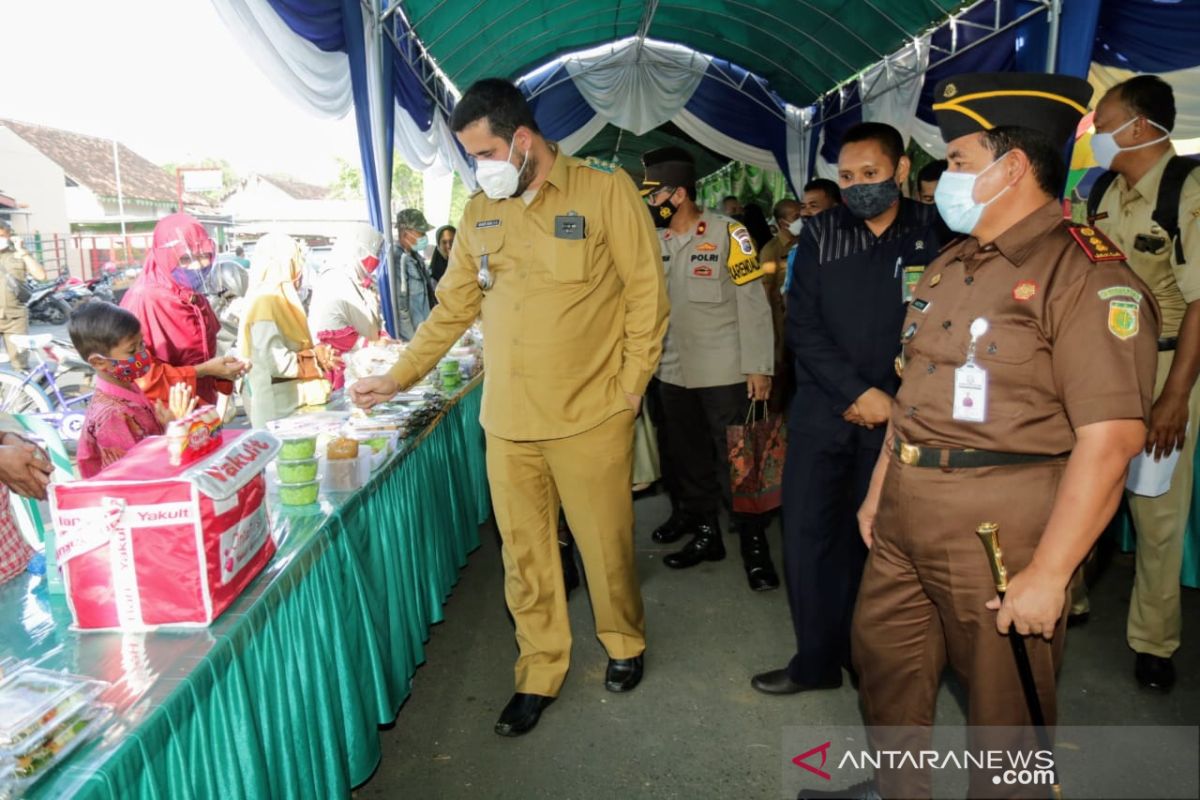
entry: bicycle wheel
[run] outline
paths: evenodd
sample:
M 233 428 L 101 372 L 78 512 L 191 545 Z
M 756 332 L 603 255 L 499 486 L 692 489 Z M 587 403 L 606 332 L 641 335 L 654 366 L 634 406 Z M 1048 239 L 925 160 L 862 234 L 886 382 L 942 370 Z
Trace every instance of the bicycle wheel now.
M 13 414 L 34 413 L 48 413 L 51 409 L 51 401 L 37 385 L 20 375 L 10 372 L 0 371 L 0 411 Z

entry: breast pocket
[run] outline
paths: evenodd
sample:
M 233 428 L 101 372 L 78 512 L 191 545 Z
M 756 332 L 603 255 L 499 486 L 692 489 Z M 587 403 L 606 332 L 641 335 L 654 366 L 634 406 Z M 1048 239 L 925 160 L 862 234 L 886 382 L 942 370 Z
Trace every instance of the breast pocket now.
M 1020 413 L 1030 393 L 1035 376 L 1034 372 L 1038 357 L 1046 345 L 1037 330 L 1026 326 L 1012 325 L 998 325 L 983 335 L 976 346 L 975 356 L 979 365 L 988 371 L 989 391 L 989 402 L 995 413 L 1001 416 L 1013 416 Z
M 511 260 L 505 248 L 505 238 L 504 231 L 500 226 L 488 228 L 476 229 L 470 239 L 468 251 L 475 260 L 477 267 L 481 272 L 486 265 L 494 280 L 497 275 L 502 273 L 511 266 Z M 466 244 L 465 238 L 460 240 Z
M 588 269 L 589 259 L 588 252 L 589 239 L 567 239 L 555 237 L 553 248 L 554 261 L 551 270 L 551 274 L 556 282 L 565 283 L 578 283 L 585 282 L 588 278 Z

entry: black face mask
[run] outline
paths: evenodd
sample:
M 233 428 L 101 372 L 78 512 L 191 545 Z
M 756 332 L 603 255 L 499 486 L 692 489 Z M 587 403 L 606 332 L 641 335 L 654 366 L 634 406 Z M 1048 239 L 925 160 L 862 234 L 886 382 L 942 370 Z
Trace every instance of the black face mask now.
M 648 206 L 656 228 L 660 229 L 668 227 L 672 219 L 679 207 L 668 199 L 658 206 Z
M 856 184 L 841 190 L 842 198 L 849 211 L 857 217 L 865 220 L 874 218 L 885 212 L 900 197 L 900 188 L 893 178 L 888 178 L 878 182 L 867 184 Z

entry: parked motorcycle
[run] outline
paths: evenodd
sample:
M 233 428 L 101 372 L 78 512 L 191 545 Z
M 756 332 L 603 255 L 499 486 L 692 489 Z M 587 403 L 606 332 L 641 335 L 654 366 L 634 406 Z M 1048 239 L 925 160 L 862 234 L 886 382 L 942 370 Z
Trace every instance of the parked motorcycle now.
M 32 294 L 26 304 L 30 320 L 55 325 L 60 325 L 66 323 L 71 311 L 71 307 L 58 293 L 59 288 L 67 282 L 68 276 L 61 276 L 56 280 L 44 282 L 27 281 Z
M 73 310 L 79 306 L 93 298 L 93 293 L 87 284 L 83 281 L 77 278 L 72 277 L 63 285 L 58 290 L 56 294 Z
M 101 274 L 86 283 L 87 288 L 95 299 L 115 304 L 116 300 L 113 284 L 118 272 L 116 265 L 107 264 L 101 269 Z

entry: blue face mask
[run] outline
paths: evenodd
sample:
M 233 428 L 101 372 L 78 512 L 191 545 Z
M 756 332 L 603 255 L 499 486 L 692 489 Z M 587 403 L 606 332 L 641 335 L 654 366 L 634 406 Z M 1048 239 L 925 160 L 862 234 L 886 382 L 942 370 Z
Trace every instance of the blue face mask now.
M 172 277 L 178 285 L 197 293 L 204 293 L 212 268 L 211 266 L 197 269 L 178 267 L 172 271 Z
M 427 236 L 423 235 L 412 245 L 414 250 L 419 253 L 423 253 L 428 247 L 428 240 Z
M 1003 160 L 999 159 L 977 174 L 945 171 L 940 178 L 935 191 L 935 203 L 944 222 L 952 231 L 969 235 L 974 231 L 985 209 L 1006 192 L 1011 186 L 1007 186 L 989 200 L 982 203 L 974 201 L 974 191 L 977 179 Z

